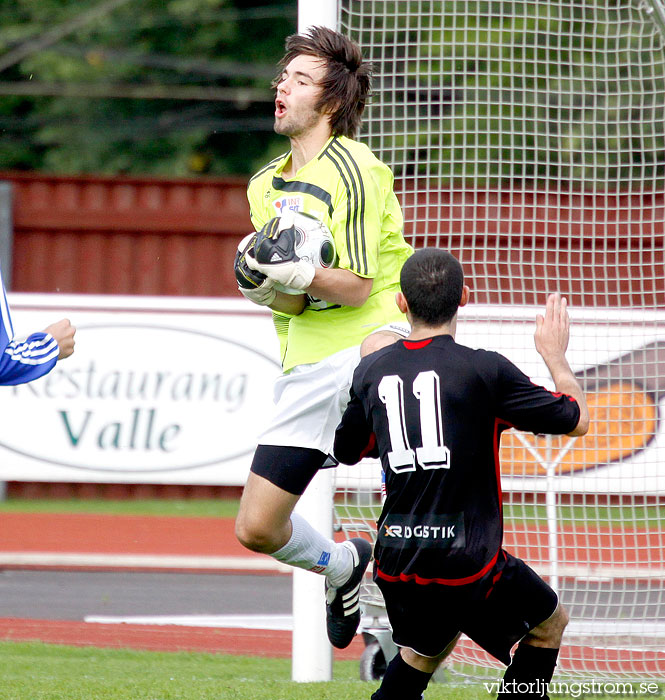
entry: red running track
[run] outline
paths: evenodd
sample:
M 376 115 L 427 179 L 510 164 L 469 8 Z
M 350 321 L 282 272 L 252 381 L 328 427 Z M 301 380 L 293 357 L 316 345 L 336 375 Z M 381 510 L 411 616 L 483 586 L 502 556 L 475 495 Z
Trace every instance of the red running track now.
M 235 539 L 232 519 L 151 517 L 78 514 L 26 514 L 0 513 L 0 552 L 28 552 L 222 556 L 265 559 L 244 549 Z M 158 650 L 185 650 L 265 656 L 289 657 L 291 653 L 291 632 L 278 631 L 147 625 L 107 625 L 78 622 L 6 619 L 0 619 L 0 640 L 39 640 L 52 643 Z M 623 567 L 662 568 L 665 560 L 665 533 L 641 531 L 625 532 L 600 530 L 575 533 L 565 528 L 559 535 L 561 562 L 579 565 Z M 603 659 L 587 647 L 580 646 L 569 650 L 572 664 L 588 666 L 590 659 L 598 672 L 616 672 L 629 661 L 630 667 L 660 677 L 665 667 L 665 651 L 644 652 L 632 651 L 628 660 L 624 650 L 607 650 Z M 547 533 L 540 527 L 506 533 L 506 548 L 531 562 L 547 561 Z M 339 659 L 358 659 L 363 649 L 362 640 L 356 639 L 348 649 L 334 652 Z
M 235 539 L 232 519 L 76 514 L 34 514 L 0 513 L 0 552 L 21 553 L 42 552 L 57 553 L 179 555 L 221 556 L 266 559 L 263 555 L 249 553 Z M 287 631 L 232 629 L 153 625 L 97 624 L 85 622 L 0 618 L 0 639 L 16 641 L 39 641 L 62 644 L 169 651 L 181 650 L 279 657 L 291 657 L 291 633 Z M 358 638 L 344 651 L 335 650 L 335 659 L 358 659 L 364 646 Z
M 101 624 L 72 621 L 39 620 L 0 618 L 0 639 L 6 641 L 34 641 L 83 647 L 87 646 L 158 651 L 186 651 L 283 658 L 291 658 L 291 633 L 286 631 L 212 628 L 157 625 Z M 358 636 L 347 649 L 334 651 L 335 660 L 358 660 L 364 648 L 362 640 Z

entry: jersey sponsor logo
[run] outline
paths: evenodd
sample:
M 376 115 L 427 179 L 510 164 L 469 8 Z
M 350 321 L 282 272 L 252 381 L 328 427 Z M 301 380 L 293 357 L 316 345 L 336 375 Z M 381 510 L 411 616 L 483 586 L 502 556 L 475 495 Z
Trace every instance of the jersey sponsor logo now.
M 328 192 L 320 187 L 307 182 L 297 181 L 285 181 L 283 178 L 274 176 L 272 180 L 272 187 L 275 192 L 282 193 L 290 193 L 284 197 L 288 199 L 300 196 L 296 193 L 301 193 L 316 198 L 327 207 L 328 215 L 332 217 L 334 210 L 332 203 L 332 197 Z
M 465 544 L 464 518 L 462 512 L 458 514 L 422 516 L 414 515 L 391 515 L 383 522 L 379 532 L 379 541 L 383 547 L 425 547 L 451 549 L 463 548 Z
M 280 215 L 286 211 L 294 211 L 298 212 L 303 210 L 304 202 L 303 197 L 298 195 L 292 196 L 284 196 L 277 200 L 273 201 L 273 206 L 277 214 Z

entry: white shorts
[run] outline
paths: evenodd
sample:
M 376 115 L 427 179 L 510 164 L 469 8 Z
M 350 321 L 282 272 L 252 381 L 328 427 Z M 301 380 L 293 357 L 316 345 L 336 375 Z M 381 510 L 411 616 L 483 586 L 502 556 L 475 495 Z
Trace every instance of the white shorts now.
M 274 414 L 267 428 L 258 438 L 258 444 L 312 448 L 327 454 L 331 453 L 336 429 L 348 402 L 353 373 L 360 359 L 359 345 L 338 352 L 318 363 L 298 366 L 276 380 L 274 388 Z

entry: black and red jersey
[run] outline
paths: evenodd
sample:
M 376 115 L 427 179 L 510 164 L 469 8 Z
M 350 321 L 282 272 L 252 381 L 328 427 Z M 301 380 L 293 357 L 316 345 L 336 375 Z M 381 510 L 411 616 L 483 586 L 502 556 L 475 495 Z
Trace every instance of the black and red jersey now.
M 364 358 L 355 371 L 350 401 L 335 436 L 335 455 L 342 463 L 353 464 L 374 449 L 378 451 L 385 474 L 386 500 L 379 520 L 375 554 L 378 576 L 386 579 L 461 585 L 479 579 L 494 563 L 501 547 L 503 530 L 498 450 L 501 432 L 511 426 L 534 433 L 566 434 L 576 427 L 580 416 L 577 402 L 569 396 L 554 393 L 536 385 L 510 361 L 496 352 L 472 349 L 456 343 L 449 334 L 418 341 L 402 340 Z

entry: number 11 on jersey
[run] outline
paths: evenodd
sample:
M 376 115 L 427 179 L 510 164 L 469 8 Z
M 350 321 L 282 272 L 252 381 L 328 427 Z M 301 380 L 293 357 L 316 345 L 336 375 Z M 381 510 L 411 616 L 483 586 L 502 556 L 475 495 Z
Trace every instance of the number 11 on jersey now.
M 440 387 L 440 378 L 434 370 L 418 373 L 413 382 L 412 390 L 419 403 L 419 417 L 422 446 L 413 450 L 409 444 L 405 412 L 403 380 L 397 375 L 390 375 L 383 377 L 378 387 L 379 398 L 386 407 L 391 449 L 387 455 L 390 468 L 397 473 L 416 470 L 416 462 L 422 469 L 431 469 L 450 468 L 450 452 L 444 443 Z

